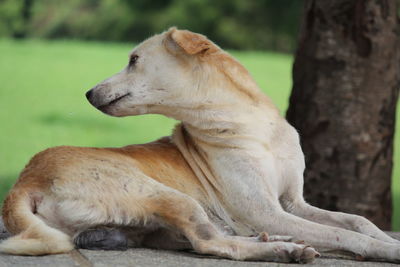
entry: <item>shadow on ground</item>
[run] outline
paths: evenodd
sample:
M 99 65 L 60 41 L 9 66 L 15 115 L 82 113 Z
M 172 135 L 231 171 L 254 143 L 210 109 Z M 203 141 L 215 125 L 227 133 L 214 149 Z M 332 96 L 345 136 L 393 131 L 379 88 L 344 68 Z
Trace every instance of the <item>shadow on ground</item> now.
M 87 267 L 92 266 L 104 267 L 113 266 L 126 267 L 130 266 L 141 267 L 156 267 L 160 266 L 171 267 L 237 267 L 262 267 L 269 266 L 273 267 L 284 266 L 295 266 L 292 264 L 258 262 L 242 262 L 199 255 L 194 253 L 136 248 L 125 251 L 102 251 L 76 250 L 68 254 L 35 257 L 6 255 L 0 253 L 0 267 L 11 266 L 31 266 L 35 267 L 44 266 L 52 266 L 56 267 L 67 266 L 83 266 Z M 332 254 L 322 254 L 322 257 L 307 265 L 320 267 L 325 266 L 332 266 L 337 267 L 346 266 L 369 267 L 380 267 L 399 266 L 399 265 L 382 262 L 365 262 L 350 260 L 348 256 Z M 0 216 L 0 240 L 6 238 L 9 234 L 5 232 Z M 393 236 L 400 239 L 400 233 L 389 233 Z

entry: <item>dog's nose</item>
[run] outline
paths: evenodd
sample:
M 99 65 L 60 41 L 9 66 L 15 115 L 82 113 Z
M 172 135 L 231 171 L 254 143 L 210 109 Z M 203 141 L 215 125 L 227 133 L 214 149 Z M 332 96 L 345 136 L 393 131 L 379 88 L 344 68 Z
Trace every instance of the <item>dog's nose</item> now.
M 86 97 L 89 101 L 93 93 L 93 90 L 92 89 L 86 92 Z

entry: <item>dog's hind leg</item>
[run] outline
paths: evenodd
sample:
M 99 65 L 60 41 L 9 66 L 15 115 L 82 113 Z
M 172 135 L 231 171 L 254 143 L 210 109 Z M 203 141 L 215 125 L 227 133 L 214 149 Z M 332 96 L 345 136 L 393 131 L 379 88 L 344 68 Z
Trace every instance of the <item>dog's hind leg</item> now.
M 237 260 L 259 260 L 285 262 L 295 261 L 300 262 L 309 262 L 319 255 L 314 249 L 306 245 L 280 241 L 272 242 L 260 242 L 259 239 L 230 236 L 224 235 L 209 219 L 205 211 L 195 200 L 188 196 L 178 192 L 174 194 L 169 193 L 167 194 L 160 194 L 155 198 L 148 200 L 147 205 L 150 209 L 159 219 L 164 224 L 171 229 L 175 229 L 186 237 L 195 251 L 202 254 L 209 254 Z

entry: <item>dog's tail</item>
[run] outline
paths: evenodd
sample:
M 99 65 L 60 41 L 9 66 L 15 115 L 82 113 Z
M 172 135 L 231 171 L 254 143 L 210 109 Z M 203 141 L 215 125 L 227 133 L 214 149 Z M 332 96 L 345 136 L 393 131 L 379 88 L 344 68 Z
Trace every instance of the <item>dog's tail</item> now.
M 7 197 L 4 203 L 3 210 L 3 217 L 6 228 L 15 235 L 7 239 L 0 243 L 0 252 L 18 255 L 39 255 L 65 253 L 72 250 L 74 246 L 69 236 L 61 231 L 47 225 L 41 218 L 34 214 L 36 211 L 36 204 L 37 197 L 32 194 L 32 190 L 24 188 L 20 185 L 16 185 Z

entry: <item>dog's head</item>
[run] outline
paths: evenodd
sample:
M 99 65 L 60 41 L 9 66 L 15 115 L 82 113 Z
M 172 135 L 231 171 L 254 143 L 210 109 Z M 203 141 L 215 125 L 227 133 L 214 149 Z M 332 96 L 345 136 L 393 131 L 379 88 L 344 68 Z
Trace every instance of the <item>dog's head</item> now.
M 239 66 L 232 69 L 237 74 L 246 72 L 243 67 L 204 36 L 189 31 L 172 28 L 165 32 L 152 37 L 137 46 L 130 55 L 128 65 L 120 72 L 100 83 L 86 93 L 87 98 L 91 104 L 103 112 L 113 116 L 124 116 L 151 113 L 158 113 L 170 116 L 176 117 L 173 113 L 189 109 L 198 108 L 206 103 L 213 103 L 229 98 L 221 91 L 215 90 L 216 86 L 220 88 L 228 87 L 222 83 L 228 83 L 240 76 L 233 73 L 231 78 L 227 79 L 224 73 L 224 62 L 231 66 L 233 61 Z M 219 72 L 215 65 L 209 62 L 219 63 Z

